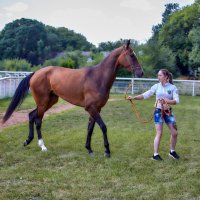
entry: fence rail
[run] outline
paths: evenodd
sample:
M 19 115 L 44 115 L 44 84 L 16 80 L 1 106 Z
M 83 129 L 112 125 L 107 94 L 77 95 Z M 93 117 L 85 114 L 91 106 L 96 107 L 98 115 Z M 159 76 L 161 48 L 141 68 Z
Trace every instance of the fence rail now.
M 0 71 L 0 99 L 2 99 L 6 97 L 12 97 L 17 87 L 23 78 L 27 76 L 27 75 L 31 73 L 32 72 L 21 72 L 23 71 L 18 72 L 4 71 Z
M 121 78 L 117 77 L 111 89 L 111 93 L 125 93 L 126 90 L 130 83 L 132 84 L 128 93 L 134 94 L 138 94 L 142 93 L 146 91 L 154 84 L 158 82 L 158 80 L 156 79 L 142 78 Z M 10 72 L 0 71 L 0 82 L 0 99 L 2 99 L 6 97 L 12 97 L 17 87 L 22 79 L 26 76 L 32 72 Z M 194 96 L 196 95 L 200 95 L 200 81 L 196 80 L 174 80 L 174 83 L 177 87 L 179 91 L 179 94 L 190 95 Z
M 126 90 L 129 85 L 130 84 L 131 84 L 130 91 L 129 89 L 128 93 L 135 94 L 139 94 L 144 92 L 148 90 L 153 85 L 158 82 L 158 79 L 140 78 L 121 78 L 117 77 L 111 89 L 111 93 L 125 93 Z M 174 80 L 174 83 L 177 87 L 179 91 L 179 94 L 184 95 L 191 95 L 193 96 L 200 95 L 200 81 L 198 80 Z

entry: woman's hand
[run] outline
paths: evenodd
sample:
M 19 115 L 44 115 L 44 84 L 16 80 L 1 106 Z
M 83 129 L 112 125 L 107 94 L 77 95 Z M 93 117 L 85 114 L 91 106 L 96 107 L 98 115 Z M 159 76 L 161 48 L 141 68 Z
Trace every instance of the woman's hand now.
M 130 100 L 134 98 L 135 97 L 129 96 L 125 99 L 128 100 Z
M 142 95 L 138 95 L 136 96 L 132 97 L 134 96 L 129 96 L 125 99 L 128 100 L 143 100 L 144 98 L 144 96 Z

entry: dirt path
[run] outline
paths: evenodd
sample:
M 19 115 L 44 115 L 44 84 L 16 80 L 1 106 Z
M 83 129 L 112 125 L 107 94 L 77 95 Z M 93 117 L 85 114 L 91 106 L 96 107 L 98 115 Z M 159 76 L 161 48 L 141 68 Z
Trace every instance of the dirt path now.
M 0 121 L 0 132 L 3 129 L 8 127 L 11 126 L 15 125 L 28 121 L 28 113 L 33 109 L 28 109 L 30 110 L 23 110 L 15 112 L 14 112 L 7 122 L 3 124 Z M 67 103 L 66 104 L 58 105 L 56 105 L 47 111 L 44 116 L 45 117 L 52 113 L 58 113 L 63 111 L 68 110 L 75 107 L 74 105 Z
M 3 124 L 0 121 L 0 131 L 4 129 L 5 128 L 22 123 L 28 121 L 28 113 L 33 109 L 28 109 L 30 110 L 23 110 L 15 112 L 12 115 L 7 122 Z M 44 116 L 45 117 L 52 113 L 57 113 L 74 108 L 75 106 L 71 104 L 67 103 L 60 105 L 56 105 L 47 111 Z M 118 98 L 116 99 L 109 99 L 109 101 L 112 101 L 123 100 Z M 0 114 L 0 118 L 2 118 L 1 113 Z

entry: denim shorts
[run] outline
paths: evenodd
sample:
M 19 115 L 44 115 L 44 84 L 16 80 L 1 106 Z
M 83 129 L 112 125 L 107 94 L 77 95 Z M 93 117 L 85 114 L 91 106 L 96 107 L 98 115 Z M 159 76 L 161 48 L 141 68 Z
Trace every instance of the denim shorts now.
M 156 108 L 154 114 L 154 123 L 157 124 L 163 124 L 165 122 L 167 124 L 176 124 L 176 121 L 174 115 L 172 111 L 172 109 L 170 109 L 170 116 L 167 115 L 163 113 L 163 117 L 162 114 L 162 113 L 161 109 Z M 168 112 L 167 110 L 166 112 Z

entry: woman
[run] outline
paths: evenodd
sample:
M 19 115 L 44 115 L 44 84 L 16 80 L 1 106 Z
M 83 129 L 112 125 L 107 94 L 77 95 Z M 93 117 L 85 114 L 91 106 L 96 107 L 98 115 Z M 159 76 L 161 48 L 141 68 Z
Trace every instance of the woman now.
M 161 69 L 158 73 L 158 77 L 159 83 L 156 84 L 151 87 L 151 89 L 140 95 L 134 97 L 130 96 L 127 97 L 128 100 L 132 99 L 139 100 L 147 99 L 148 98 L 154 94 L 156 94 L 156 100 L 154 116 L 154 120 L 156 132 L 156 135 L 154 141 L 154 153 L 152 159 L 154 160 L 161 161 L 162 159 L 158 152 L 162 135 L 163 131 L 163 123 L 165 122 L 167 125 L 171 133 L 170 148 L 169 156 L 170 156 L 175 159 L 179 159 L 179 155 L 177 154 L 175 150 L 177 139 L 177 130 L 176 121 L 173 114 L 171 106 L 176 104 L 179 103 L 179 97 L 176 86 L 174 85 L 173 84 L 173 79 L 172 75 L 169 71 L 165 69 Z

